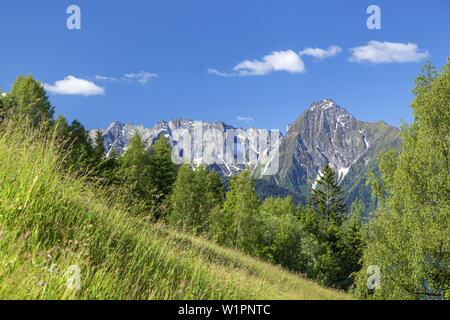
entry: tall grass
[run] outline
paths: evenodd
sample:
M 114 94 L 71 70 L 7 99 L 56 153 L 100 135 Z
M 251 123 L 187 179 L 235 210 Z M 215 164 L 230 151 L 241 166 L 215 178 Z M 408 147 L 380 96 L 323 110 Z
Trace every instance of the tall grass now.
M 0 126 L 0 299 L 345 299 L 350 298 L 347 294 L 326 288 L 304 278 L 230 249 L 220 247 L 204 239 L 179 233 L 161 224 L 152 224 L 144 218 L 129 215 L 119 202 L 107 198 L 102 190 L 81 178 L 62 173 L 60 166 L 64 156 L 60 154 L 54 135 L 39 132 L 28 126 L 11 123 Z M 80 271 L 81 286 L 78 290 L 72 281 L 74 268 Z

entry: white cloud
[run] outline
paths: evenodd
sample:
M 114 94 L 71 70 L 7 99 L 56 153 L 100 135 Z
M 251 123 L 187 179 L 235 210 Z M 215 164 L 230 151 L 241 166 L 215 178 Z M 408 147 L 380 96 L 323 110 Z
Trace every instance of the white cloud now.
M 232 73 L 225 73 L 218 71 L 215 69 L 208 69 L 209 73 L 218 75 L 223 77 L 240 76 L 247 76 L 264 75 L 278 71 L 284 71 L 292 73 L 300 73 L 305 72 L 305 67 L 303 62 L 298 54 L 291 50 L 287 50 L 285 51 L 275 51 L 268 55 L 264 56 L 262 60 L 246 60 L 238 64 L 233 68 L 234 72 Z
M 239 121 L 253 121 L 255 120 L 251 117 L 237 116 L 236 120 Z
M 118 79 L 114 77 L 105 76 L 95 75 L 94 79 L 95 78 L 97 80 L 113 81 L 117 81 Z
M 96 95 L 104 95 L 105 91 L 104 88 L 98 86 L 94 83 L 90 81 L 84 79 L 80 79 L 70 75 L 61 80 L 56 81 L 54 85 L 44 83 L 44 88 L 48 91 L 55 94 L 68 95 L 81 95 L 85 96 Z
M 150 78 L 154 78 L 158 77 L 158 75 L 154 73 L 150 73 L 146 71 L 142 71 L 138 73 L 129 73 L 124 75 L 126 81 L 127 80 L 131 80 L 133 79 L 140 83 L 147 83 Z
M 224 77 L 229 77 L 233 75 L 231 74 L 230 74 L 218 71 L 218 70 L 211 68 L 209 68 L 208 71 L 208 73 L 213 74 Z
M 6 92 L 1 92 L 1 96 L 3 97 L 6 96 Z
M 264 56 L 263 60 L 247 60 L 238 64 L 234 68 L 235 71 L 239 72 L 240 75 L 264 75 L 270 73 L 274 71 L 285 71 L 293 73 L 301 73 L 305 71 L 304 64 L 300 57 L 296 53 L 291 50 L 273 52 L 269 55 Z
M 316 58 L 319 59 L 323 59 L 329 57 L 335 56 L 341 52 L 343 50 L 338 46 L 330 46 L 329 49 L 325 50 L 320 48 L 313 48 L 309 47 L 305 49 L 299 53 L 300 56 L 305 55 L 311 56 Z
M 371 41 L 365 46 L 351 48 L 352 55 L 349 60 L 353 62 L 389 63 L 399 62 L 397 63 L 414 62 L 418 62 L 429 56 L 429 52 L 427 50 L 419 51 L 417 44 L 409 43 L 405 44 L 401 43 Z
M 118 78 L 110 76 L 95 75 L 94 79 L 102 81 L 136 81 L 136 82 L 144 84 L 148 82 L 151 78 L 155 78 L 159 76 L 158 75 L 154 73 L 150 73 L 146 71 L 142 71 L 138 73 L 128 73 L 124 74 L 121 78 Z

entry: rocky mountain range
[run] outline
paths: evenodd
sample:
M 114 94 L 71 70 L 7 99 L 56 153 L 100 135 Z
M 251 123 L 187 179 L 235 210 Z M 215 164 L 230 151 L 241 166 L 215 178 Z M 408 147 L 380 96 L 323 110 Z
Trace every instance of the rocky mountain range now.
M 163 121 L 159 122 L 152 128 L 146 128 L 140 125 L 126 124 L 115 121 L 106 130 L 94 129 L 89 132 L 90 138 L 94 138 L 97 130 L 102 132 L 104 147 L 108 154 L 113 150 L 120 152 L 126 149 L 130 139 L 138 132 L 149 148 L 161 135 L 165 136 L 173 149 L 176 156 L 183 158 L 181 162 L 205 163 L 218 172 L 221 176 L 228 177 L 243 170 L 248 166 L 252 167 L 254 172 L 264 163 L 268 163 L 268 157 L 273 151 L 278 150 L 282 137 L 278 131 L 274 132 L 263 129 L 251 128 L 247 130 L 240 128 L 235 128 L 222 122 L 214 122 L 197 121 L 181 118 L 176 118 L 167 122 Z
M 184 160 L 196 163 L 205 163 L 225 177 L 235 174 L 247 167 L 251 168 L 253 175 L 259 179 L 256 186 L 258 192 L 262 198 L 272 195 L 277 196 L 293 195 L 295 202 L 305 202 L 321 168 L 328 163 L 336 170 L 339 182 L 346 194 L 349 205 L 356 199 L 365 200 L 368 210 L 375 205 L 370 196 L 370 189 L 365 184 L 367 172 L 377 170 L 377 155 L 390 147 L 399 148 L 401 144 L 400 132 L 397 128 L 380 121 L 373 123 L 359 121 L 329 98 L 312 104 L 295 122 L 289 125 L 285 137 L 277 131 L 270 131 L 253 127 L 247 130 L 233 127 L 222 122 L 201 122 L 184 119 L 173 119 L 168 122 L 159 122 L 152 128 L 114 122 L 105 130 L 101 130 L 105 149 L 109 152 L 114 149 L 120 151 L 126 149 L 129 139 L 138 131 L 149 147 L 161 134 L 165 136 L 178 155 L 184 156 Z M 89 135 L 94 136 L 96 130 L 91 130 Z

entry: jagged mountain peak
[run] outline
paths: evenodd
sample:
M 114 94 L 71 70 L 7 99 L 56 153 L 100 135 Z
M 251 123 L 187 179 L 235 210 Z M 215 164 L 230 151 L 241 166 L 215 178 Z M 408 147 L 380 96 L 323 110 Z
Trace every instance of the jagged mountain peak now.
M 313 102 L 310 106 L 307 111 L 314 111 L 318 112 L 323 111 L 329 110 L 327 111 L 332 111 L 340 113 L 345 112 L 343 113 L 348 113 L 348 111 L 337 104 L 334 100 L 330 99 L 323 99 L 323 100 L 315 102 Z
M 341 107 L 331 99 L 325 99 L 320 101 L 312 103 L 308 109 L 300 115 L 300 117 L 291 125 L 289 125 L 286 136 L 294 135 L 296 136 L 301 133 L 302 138 L 308 140 L 311 146 L 312 141 L 325 135 L 330 138 L 341 132 L 351 131 L 355 130 L 358 121 L 345 109 Z
M 337 104 L 331 99 L 327 99 L 317 102 L 311 103 L 311 105 L 303 115 L 306 117 L 312 117 L 324 120 L 334 124 L 338 124 L 344 126 L 350 122 L 352 122 L 356 120 L 348 111 Z
M 113 122 L 109 125 L 105 131 L 111 130 L 115 128 L 120 128 L 121 131 L 122 129 L 123 128 L 125 124 L 121 122 L 117 121 L 115 121 Z

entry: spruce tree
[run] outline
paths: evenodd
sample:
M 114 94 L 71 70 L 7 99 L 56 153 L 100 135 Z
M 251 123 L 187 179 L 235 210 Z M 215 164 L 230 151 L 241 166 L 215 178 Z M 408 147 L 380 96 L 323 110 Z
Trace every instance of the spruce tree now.
M 343 233 L 341 227 L 346 209 L 345 197 L 341 196 L 342 191 L 337 184 L 336 174 L 332 168 L 327 164 L 322 169 L 316 184 L 311 193 L 311 204 L 319 222 L 318 234 L 316 236 L 322 248 L 322 252 L 318 255 L 315 274 L 317 278 L 326 285 L 339 288 L 345 288 L 348 276 L 344 269 L 344 248 Z
M 316 187 L 312 189 L 311 198 L 311 202 L 319 216 L 326 225 L 334 225 L 339 227 L 342 223 L 346 208 L 345 197 L 341 196 L 343 192 L 337 184 L 336 174 L 332 168 L 327 164 L 322 169 L 316 183 Z
M 103 144 L 103 138 L 102 134 L 100 130 L 97 130 L 96 133 L 94 141 L 94 156 L 97 162 L 101 162 L 105 156 L 105 150 Z
M 363 215 L 366 209 L 363 200 L 355 200 L 350 207 L 350 211 L 344 225 L 344 233 L 343 260 L 342 258 L 343 264 L 342 270 L 344 277 L 342 286 L 346 289 L 350 287 L 354 282 L 354 273 L 358 272 L 361 268 L 361 259 L 364 247 L 364 234 Z

